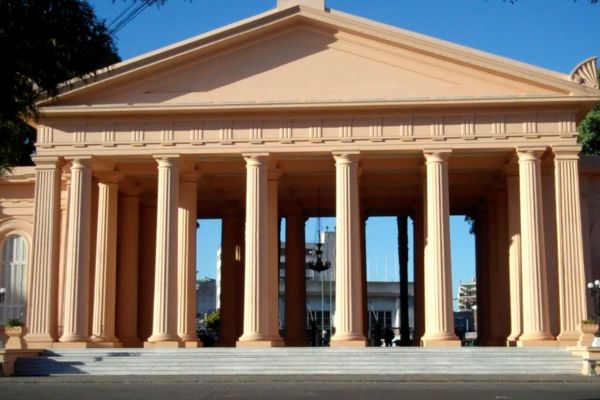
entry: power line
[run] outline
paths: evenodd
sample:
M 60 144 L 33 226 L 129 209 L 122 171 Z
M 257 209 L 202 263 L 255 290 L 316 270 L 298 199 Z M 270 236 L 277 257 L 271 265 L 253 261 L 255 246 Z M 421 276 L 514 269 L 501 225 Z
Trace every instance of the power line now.
M 151 4 L 152 0 L 143 0 L 140 2 L 134 2 L 128 7 L 118 16 L 113 20 L 109 26 L 109 33 L 114 36 L 117 33 L 132 21 Z

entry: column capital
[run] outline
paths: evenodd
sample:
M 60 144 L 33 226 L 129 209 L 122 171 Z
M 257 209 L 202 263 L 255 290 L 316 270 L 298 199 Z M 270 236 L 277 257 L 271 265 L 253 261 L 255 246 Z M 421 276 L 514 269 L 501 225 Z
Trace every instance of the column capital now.
M 305 211 L 302 207 L 298 206 L 287 206 L 289 207 L 284 207 L 282 211 L 282 215 L 286 218 L 302 218 L 305 220 L 308 218 Z
M 516 150 L 518 158 L 518 162 L 527 161 L 531 161 L 540 160 L 541 156 L 546 152 L 547 148 L 540 146 L 531 147 L 527 146 L 518 146 Z
M 254 153 L 252 152 L 250 153 L 242 153 L 242 156 L 246 162 L 247 166 L 257 166 L 266 165 L 268 162 L 270 157 L 270 153 L 266 152 L 258 152 Z
M 180 154 L 159 154 L 157 155 L 153 155 L 152 157 L 157 161 L 159 168 L 162 167 L 170 167 L 177 166 L 179 163 Z
M 275 169 L 270 169 L 268 172 L 268 181 L 278 181 L 281 177 L 283 175 L 282 170 L 281 170 L 277 168 L 273 168 Z
M 353 163 L 358 162 L 360 157 L 360 152 L 358 151 L 333 151 L 332 154 L 336 162 L 336 165 L 350 164 Z
M 452 149 L 424 149 L 423 154 L 426 160 L 426 164 L 435 163 L 439 163 L 446 162 L 452 153 Z
M 124 178 L 123 174 L 119 172 L 113 171 L 109 172 L 107 171 L 104 171 L 100 172 L 96 172 L 95 175 L 99 182 L 105 184 L 116 184 Z
M 139 197 L 141 196 L 142 188 L 137 182 L 133 182 L 125 180 L 124 184 L 121 185 L 120 190 L 123 195 L 127 197 Z
M 65 160 L 67 160 L 71 162 L 71 170 L 75 169 L 90 168 L 91 168 L 91 164 L 92 158 L 91 156 L 68 156 L 70 157 L 65 157 Z
M 54 169 L 62 166 L 62 161 L 61 157 L 55 156 L 33 156 L 31 157 L 37 169 Z
M 555 161 L 575 161 L 579 160 L 579 154 L 581 151 L 582 145 L 571 145 L 569 146 L 552 146 L 552 150 L 554 154 Z

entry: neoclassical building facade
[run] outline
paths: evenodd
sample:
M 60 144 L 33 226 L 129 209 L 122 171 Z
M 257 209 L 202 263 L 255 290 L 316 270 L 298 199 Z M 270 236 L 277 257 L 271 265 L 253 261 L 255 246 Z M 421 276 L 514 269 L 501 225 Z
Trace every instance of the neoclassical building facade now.
M 370 216 L 411 216 L 415 226 L 415 333 L 421 346 L 459 346 L 453 324 L 449 214 L 473 216 L 476 237 L 479 332 L 482 345 L 567 346 L 577 342 L 579 322 L 589 314 L 584 282 L 600 272 L 600 160 L 579 157 L 576 124 L 600 98 L 593 59 L 581 63 L 568 76 L 327 9 L 323 0 L 279 0 L 276 9 L 107 68 L 89 79 L 69 83 L 58 97 L 42 101 L 34 167 L 17 168 L 0 182 L 0 236 L 4 273 L 18 264 L 24 272 L 19 298 L 9 295 L 3 307 L 25 305 L 10 312 L 26 317 L 28 347 L 33 348 L 111 346 L 198 347 L 195 329 L 196 219 L 222 218 L 221 346 L 302 346 L 306 315 L 304 221 L 319 212 L 336 217 L 336 314 L 332 346 L 365 346 L 365 305 L 364 221 Z M 285 330 L 280 333 L 278 295 L 279 219 L 286 219 Z

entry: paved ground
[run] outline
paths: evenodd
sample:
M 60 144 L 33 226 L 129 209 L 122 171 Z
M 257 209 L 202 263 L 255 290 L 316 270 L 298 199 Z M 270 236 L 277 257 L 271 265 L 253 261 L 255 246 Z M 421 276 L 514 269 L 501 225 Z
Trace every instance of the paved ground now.
M 189 399 L 315 399 L 319 398 L 353 400 L 399 399 L 422 400 L 430 399 L 493 400 L 518 399 L 531 400 L 591 400 L 600 399 L 600 378 L 570 377 L 564 379 L 560 377 L 481 377 L 429 376 L 369 377 L 335 376 L 307 377 L 303 376 L 289 377 L 236 377 L 119 377 L 0 378 L 0 399 L 51 399 L 78 400 L 83 399 L 114 400 Z

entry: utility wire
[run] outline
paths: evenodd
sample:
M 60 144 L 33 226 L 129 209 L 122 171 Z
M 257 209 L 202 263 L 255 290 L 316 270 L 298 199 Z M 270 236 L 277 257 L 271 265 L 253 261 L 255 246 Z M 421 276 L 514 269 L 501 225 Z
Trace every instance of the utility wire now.
M 142 0 L 140 3 L 134 2 L 128 7 L 118 16 L 109 25 L 110 29 L 109 33 L 114 36 L 117 33 L 132 21 L 151 4 L 152 0 Z

